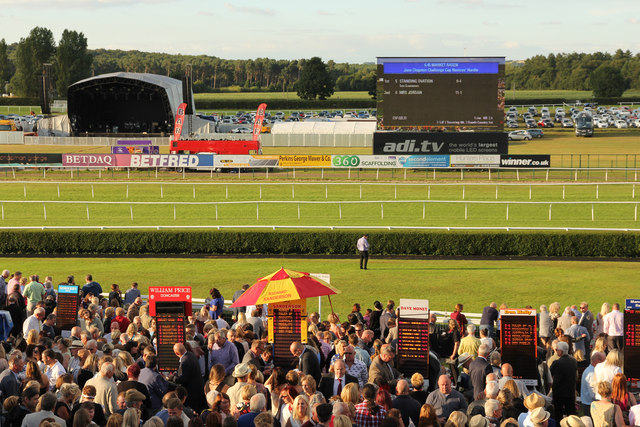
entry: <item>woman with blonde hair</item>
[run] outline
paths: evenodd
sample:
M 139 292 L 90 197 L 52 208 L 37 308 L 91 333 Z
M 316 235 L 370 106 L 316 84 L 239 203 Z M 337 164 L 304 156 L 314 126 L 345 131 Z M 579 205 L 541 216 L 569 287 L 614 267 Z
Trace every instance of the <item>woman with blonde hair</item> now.
M 559 302 L 553 302 L 549 307 L 549 315 L 550 319 L 553 323 L 553 328 L 554 330 L 557 326 L 558 319 L 560 316 L 560 311 L 561 307 Z
M 360 404 L 360 392 L 359 388 L 358 383 L 347 383 L 343 388 L 340 395 L 342 401 L 346 403 L 351 403 L 354 405 Z
M 467 417 L 463 412 L 459 411 L 453 411 L 449 416 L 449 417 L 446 422 L 444 427 L 465 427 L 467 423 L 468 418 Z
M 300 383 L 303 392 L 307 397 L 310 402 L 313 396 L 318 395 L 322 396 L 321 392 L 317 391 L 317 384 L 313 376 L 309 375 L 306 375 L 301 378 Z
M 231 329 L 236 330 L 239 328 L 241 328 L 248 323 L 246 316 L 247 315 L 243 312 L 238 313 L 238 314 L 236 322 L 231 326 Z
M 333 418 L 333 426 L 336 427 L 351 427 L 353 424 L 351 420 L 345 415 L 338 415 L 334 417 Z
M 87 356 L 78 374 L 77 381 L 79 387 L 83 388 L 85 384 L 89 379 L 93 378 L 98 369 L 98 359 L 96 354 L 92 353 Z
M 625 425 L 622 412 L 619 406 L 611 402 L 612 388 L 610 383 L 606 381 L 602 381 L 597 384 L 597 394 L 602 398 L 591 403 L 591 417 L 593 421 L 594 427 L 624 427 Z
M 39 334 L 37 330 L 33 329 L 32 329 L 28 331 L 26 339 L 26 344 L 28 345 L 30 344 L 37 345 L 39 341 Z
M 311 416 L 311 411 L 307 397 L 303 394 L 300 394 L 294 399 L 293 404 L 293 408 L 291 416 L 285 425 L 285 427 L 300 427 L 306 422 L 310 420 Z
M 61 386 L 60 391 L 61 396 L 57 403 L 53 412 L 57 416 L 67 421 L 69 420 L 72 410 L 72 408 L 75 402 L 81 395 L 81 391 L 77 384 L 73 383 L 66 383 Z
M 600 363 L 595 366 L 593 380 L 596 384 L 602 382 L 606 382 L 611 385 L 615 375 L 622 372 L 623 359 L 619 350 L 615 349 L 607 354 L 605 361 Z M 596 398 L 600 397 L 596 392 Z
M 593 352 L 601 352 L 606 354 L 608 350 L 607 339 L 606 335 L 604 334 L 599 335 L 601 336 L 597 336 L 596 340 L 595 340 Z
M 437 417 L 435 408 L 432 405 L 424 403 L 422 406 L 420 411 L 418 427 L 440 427 L 440 425 Z
M 122 426 L 125 427 L 140 427 L 140 409 L 136 408 L 129 408 L 124 412 Z

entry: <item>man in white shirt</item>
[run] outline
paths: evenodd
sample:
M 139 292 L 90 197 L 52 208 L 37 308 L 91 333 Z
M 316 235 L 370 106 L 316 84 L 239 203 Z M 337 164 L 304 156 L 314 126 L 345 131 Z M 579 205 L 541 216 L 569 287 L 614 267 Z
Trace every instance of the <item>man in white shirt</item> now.
M 66 371 L 63 366 L 58 360 L 55 356 L 53 350 L 47 348 L 42 354 L 42 360 L 46 366 L 45 373 L 49 380 L 49 390 L 53 390 L 55 389 L 57 378 L 66 373 Z
M 38 335 L 42 329 L 42 321 L 44 320 L 46 312 L 43 307 L 39 307 L 35 309 L 34 313 L 25 320 L 23 324 L 23 335 L 26 337 L 29 331 L 33 329 L 37 331 Z
M 624 316 L 619 310 L 619 304 L 615 302 L 612 306 L 612 311 L 606 315 L 605 314 L 604 321 L 603 332 L 607 334 L 607 340 L 608 350 L 610 351 L 614 349 L 622 350 L 623 346 L 623 332 L 624 334 L 623 322 Z
M 605 361 L 605 354 L 601 352 L 595 352 L 591 354 L 590 364 L 583 373 L 581 379 L 580 400 L 584 414 L 590 417 L 590 409 L 591 403 L 595 400 L 595 394 L 591 384 L 595 375 L 594 370 L 596 365 Z
M 360 269 L 367 269 L 368 258 L 368 254 L 370 246 L 368 240 L 368 234 L 364 234 L 357 242 L 357 249 L 360 253 Z

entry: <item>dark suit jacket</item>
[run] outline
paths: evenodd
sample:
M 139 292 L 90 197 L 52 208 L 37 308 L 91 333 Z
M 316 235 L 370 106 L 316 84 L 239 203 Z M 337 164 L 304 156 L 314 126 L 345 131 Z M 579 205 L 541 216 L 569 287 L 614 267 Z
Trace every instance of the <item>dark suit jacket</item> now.
M 321 379 L 317 388 L 324 396 L 327 401 L 334 395 L 333 393 L 335 380 L 335 376 L 332 372 L 331 374 L 324 374 Z M 345 381 L 343 387 L 349 383 L 354 383 L 358 384 L 357 378 L 346 373 L 345 374 Z
M 306 375 L 312 375 L 318 384 L 321 378 L 321 370 L 319 361 L 318 356 L 314 351 L 307 347 L 304 351 L 300 358 L 298 369 Z
M 19 395 L 19 387 L 20 385 L 16 379 L 14 373 L 9 369 L 5 369 L 0 375 L 0 394 L 3 400 L 11 396 Z
M 492 372 L 491 366 L 487 360 L 478 356 L 469 366 L 470 376 L 473 388 L 473 397 L 477 396 L 480 392 L 484 391 L 486 379 L 486 375 Z
M 398 395 L 392 402 L 392 407 L 399 410 L 402 416 L 405 427 L 409 425 L 409 420 L 413 421 L 414 425 L 418 426 L 419 420 L 420 410 L 422 405 L 417 400 L 412 397 L 408 395 Z
M 593 337 L 593 327 L 594 317 L 591 311 L 587 310 L 584 314 L 579 316 L 579 325 L 584 327 L 588 330 L 590 337 Z
M 183 357 L 178 370 L 175 382 L 185 387 L 188 393 L 185 404 L 190 407 L 198 413 L 207 408 L 206 398 L 204 392 L 204 384 L 199 365 L 196 357 L 192 352 L 187 352 Z
M 255 357 L 255 354 L 250 350 L 245 353 L 245 354 L 241 362 L 242 363 L 246 363 L 251 364 L 257 367 L 260 371 L 264 370 L 265 364 L 263 360 L 260 356 Z
M 576 390 L 575 386 L 577 379 L 577 362 L 572 356 L 564 355 L 552 363 L 550 370 L 553 380 L 552 388 L 554 397 L 570 397 L 575 396 Z

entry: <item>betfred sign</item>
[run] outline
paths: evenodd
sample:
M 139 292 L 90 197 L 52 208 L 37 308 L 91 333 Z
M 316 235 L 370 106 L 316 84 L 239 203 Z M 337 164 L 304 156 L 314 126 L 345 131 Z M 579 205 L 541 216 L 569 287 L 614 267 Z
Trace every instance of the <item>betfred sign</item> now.
M 185 313 L 191 313 L 192 309 L 192 287 L 149 287 L 149 313 L 152 317 L 156 315 L 156 303 L 161 302 L 185 302 Z

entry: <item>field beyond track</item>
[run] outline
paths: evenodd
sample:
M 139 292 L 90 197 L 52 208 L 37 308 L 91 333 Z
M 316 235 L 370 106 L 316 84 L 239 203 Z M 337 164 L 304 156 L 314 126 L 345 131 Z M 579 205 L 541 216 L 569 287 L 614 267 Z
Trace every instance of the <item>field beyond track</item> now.
M 505 303 L 510 307 L 523 307 L 528 304 L 537 309 L 539 305 L 559 301 L 562 307 L 585 300 L 591 303 L 591 309 L 596 312 L 604 301 L 624 303 L 624 298 L 638 298 L 640 294 L 636 287 L 638 267 L 636 262 L 537 260 L 453 260 L 375 259 L 375 235 L 371 234 L 372 251 L 368 271 L 359 270 L 356 254 L 352 259 L 298 258 L 25 258 L 2 258 L 2 267 L 12 271 L 20 270 L 25 274 L 51 275 L 56 283 L 63 281 L 72 273 L 80 285 L 85 274 L 91 273 L 107 292 L 112 283 L 118 283 L 124 292 L 133 280 L 139 282 L 142 294 L 147 294 L 148 286 L 192 286 L 194 298 L 207 298 L 209 289 L 216 286 L 227 300 L 244 283 L 250 284 L 282 267 L 313 273 L 327 273 L 331 275 L 331 284 L 343 292 L 331 298 L 334 307 L 344 321 L 354 302 L 360 302 L 363 308 L 372 307 L 374 300 L 409 298 L 429 299 L 432 309 L 451 311 L 456 303 L 463 302 L 466 312 L 479 312 L 490 302 Z M 323 319 L 328 315 L 329 305 L 327 299 L 322 298 Z M 308 300 L 310 311 L 317 309 L 317 297 Z

